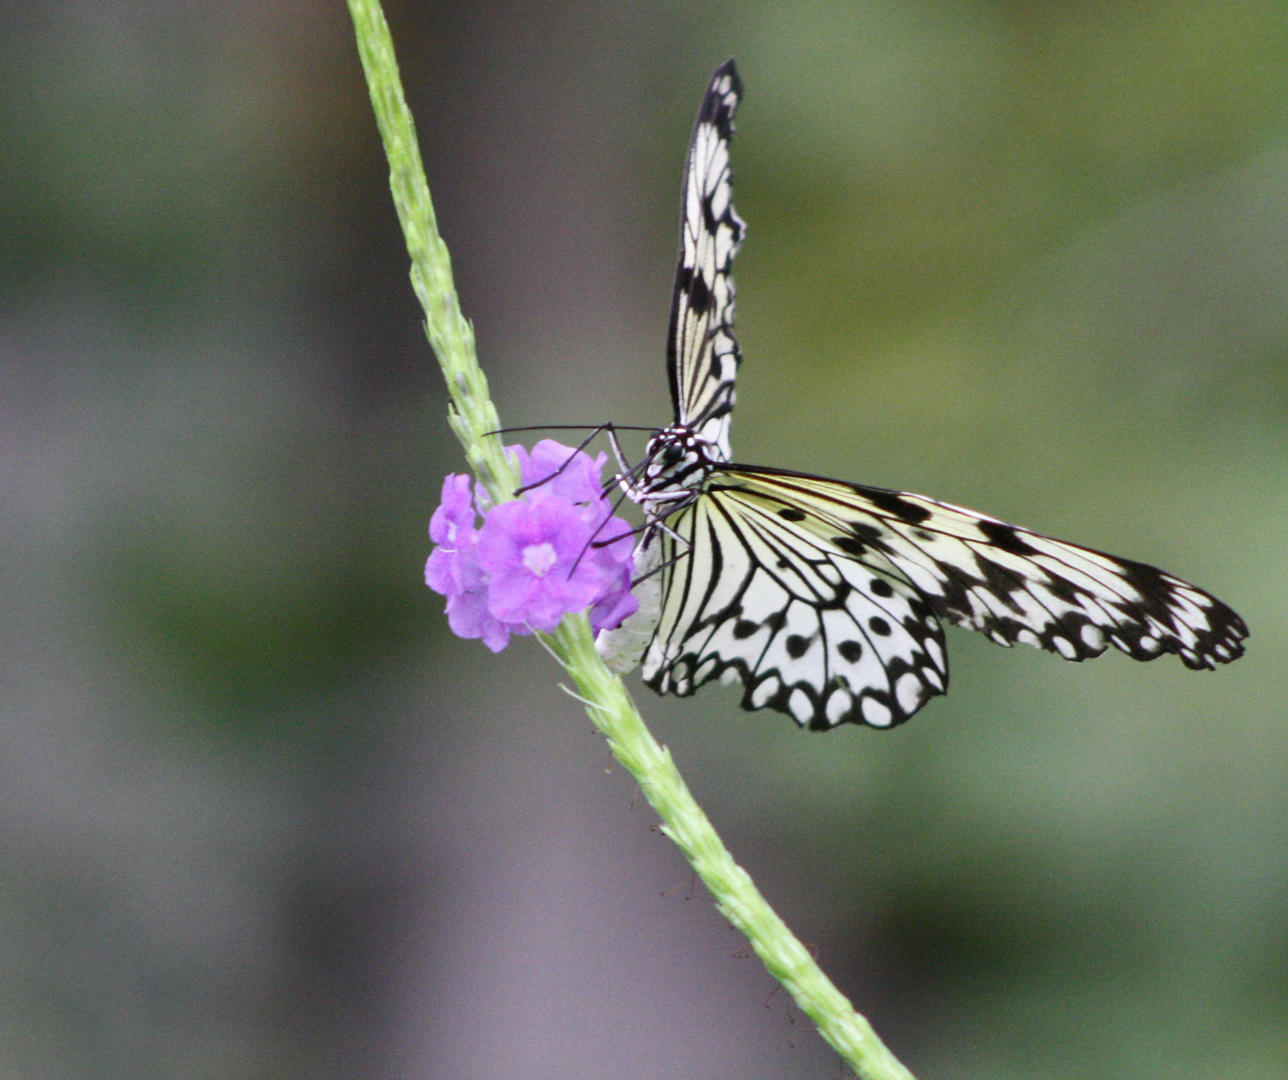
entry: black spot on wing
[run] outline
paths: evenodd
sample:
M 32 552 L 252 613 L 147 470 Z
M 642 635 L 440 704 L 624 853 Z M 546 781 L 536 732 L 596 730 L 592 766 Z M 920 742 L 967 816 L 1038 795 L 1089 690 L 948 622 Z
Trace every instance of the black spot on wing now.
M 853 535 L 866 544 L 887 550 L 884 541 L 885 534 L 882 529 L 865 520 L 857 520 L 849 523 Z
M 1013 594 L 1026 590 L 1026 580 L 1014 571 L 1001 565 L 982 555 L 977 555 L 976 562 L 983 574 L 983 582 L 988 591 L 1012 610 L 1021 614 L 1023 610 Z
M 793 634 L 788 636 L 785 640 L 785 648 L 789 655 L 793 659 L 800 659 L 808 650 L 811 643 L 811 639 L 800 635 Z
M 981 533 L 985 536 L 990 544 L 1010 553 L 1018 555 L 1030 555 L 1037 554 L 1037 550 L 1020 536 L 1015 527 L 996 521 L 981 519 L 976 524 Z
M 860 642 L 853 640 L 844 640 L 838 646 L 838 652 L 848 663 L 854 663 L 858 661 L 863 654 L 863 647 Z
M 970 590 L 984 583 L 982 578 L 968 571 L 956 563 L 936 559 L 935 565 L 940 581 L 941 595 L 929 597 L 937 614 L 952 616 L 958 611 L 969 613 L 970 605 L 967 595 Z
M 798 509 L 791 507 L 783 507 L 777 511 L 778 515 L 785 520 L 795 522 L 799 522 L 805 520 L 807 515 Z
M 932 516 L 931 510 L 910 501 L 897 492 L 862 487 L 855 485 L 855 489 L 881 510 L 909 524 L 916 525 L 922 523 Z
M 713 306 L 713 297 L 709 286 L 703 274 L 694 272 L 689 272 L 689 279 L 685 285 L 688 293 L 689 308 L 696 312 L 708 312 Z
M 1121 576 L 1126 582 L 1139 592 L 1146 601 L 1152 600 L 1161 603 L 1166 604 L 1174 592 L 1168 576 L 1154 566 L 1123 559 L 1117 559 L 1118 569 Z

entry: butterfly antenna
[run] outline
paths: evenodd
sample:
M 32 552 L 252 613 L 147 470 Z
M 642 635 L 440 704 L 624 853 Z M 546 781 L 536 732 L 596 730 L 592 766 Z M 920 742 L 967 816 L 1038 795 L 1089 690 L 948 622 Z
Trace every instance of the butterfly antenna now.
M 484 436 L 509 434 L 523 432 L 565 430 L 585 431 L 590 429 L 596 434 L 602 431 L 616 429 L 615 430 L 649 432 L 655 434 L 660 430 L 656 427 L 625 425 L 607 423 L 598 425 L 539 425 L 508 427 L 493 430 L 483 433 Z

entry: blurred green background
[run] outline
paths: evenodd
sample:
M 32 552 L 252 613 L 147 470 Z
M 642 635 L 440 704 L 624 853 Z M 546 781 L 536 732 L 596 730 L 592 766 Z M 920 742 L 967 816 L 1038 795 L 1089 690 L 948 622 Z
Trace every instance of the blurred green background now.
M 748 87 L 735 148 L 739 208 L 751 231 L 737 268 L 744 364 L 734 438 L 737 458 L 923 492 L 1174 571 L 1230 602 L 1252 627 L 1249 656 L 1213 675 L 1113 656 L 1082 667 L 950 631 L 954 688 L 901 730 L 802 733 L 779 714 L 743 714 L 731 689 L 640 703 L 738 856 L 859 1007 L 922 1080 L 1280 1078 L 1288 1073 L 1288 11 L 1282 2 L 920 2 L 391 3 L 389 12 L 444 232 L 505 423 L 667 420 L 663 351 L 683 150 L 710 69 L 735 54 Z M 0 1075 L 14 1078 L 837 1077 L 838 1063 L 711 907 L 533 641 L 498 655 L 454 638 L 420 577 L 441 475 L 462 465 L 418 316 L 343 4 L 45 2 L 1 8 L 0 599 Z

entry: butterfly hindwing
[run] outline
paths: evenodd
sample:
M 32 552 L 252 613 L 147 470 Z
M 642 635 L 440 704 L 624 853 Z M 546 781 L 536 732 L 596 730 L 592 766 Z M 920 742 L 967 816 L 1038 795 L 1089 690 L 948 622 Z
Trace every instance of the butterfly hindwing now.
M 882 557 L 858 561 L 759 499 L 715 489 L 669 521 L 679 539 L 664 537 L 663 610 L 644 660 L 644 679 L 654 690 L 686 695 L 712 679 L 744 683 L 743 706 L 749 709 L 774 708 L 788 713 L 803 726 L 826 728 L 851 720 L 885 728 L 906 720 L 931 696 L 947 690 L 947 666 L 941 625 L 914 587 Z
M 717 448 L 722 460 L 729 460 L 729 423 L 735 397 L 735 380 L 741 354 L 733 331 L 735 294 L 730 267 L 745 234 L 745 225 L 734 210 L 729 148 L 734 114 L 743 90 L 732 59 L 716 69 L 698 114 L 688 151 L 682 195 L 681 228 L 668 341 L 668 366 L 676 422 L 700 433 Z

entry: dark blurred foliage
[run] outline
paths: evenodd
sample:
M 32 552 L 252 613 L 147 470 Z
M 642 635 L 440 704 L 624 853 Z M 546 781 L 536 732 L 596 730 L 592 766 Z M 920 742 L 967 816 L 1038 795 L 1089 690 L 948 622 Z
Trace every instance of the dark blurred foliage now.
M 680 166 L 693 111 L 714 64 L 736 54 L 748 89 L 735 150 L 739 206 L 751 229 L 738 269 L 744 366 L 735 441 L 738 458 L 922 491 L 1182 573 L 1233 604 L 1253 628 L 1249 656 L 1213 676 L 1113 657 L 1081 667 L 951 633 L 954 690 L 901 730 L 799 734 L 785 717 L 741 714 L 731 691 L 640 702 L 738 857 L 897 1052 L 924 1078 L 1280 1078 L 1288 1071 L 1288 358 L 1288 7 L 1271 2 L 819 2 L 790 5 L 390 3 L 389 12 L 444 234 L 505 422 L 660 422 L 668 416 L 662 360 Z M 533 641 L 496 656 L 452 637 L 419 578 L 441 475 L 461 466 L 419 320 L 343 4 L 9 4 L 0 9 L 0 364 L 4 718 L 0 728 L 0 1073 L 40 1077 L 837 1076 L 838 1064 L 715 913 Z

